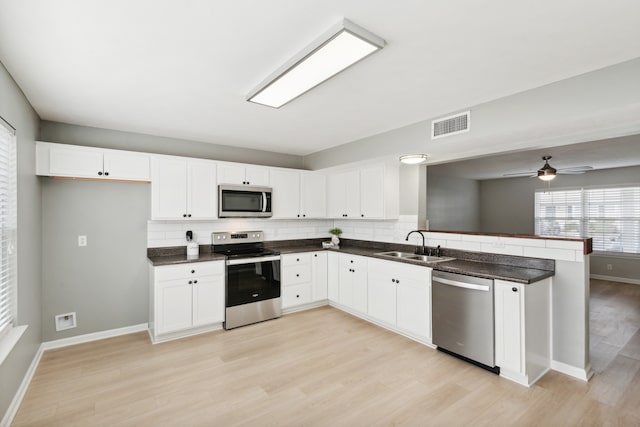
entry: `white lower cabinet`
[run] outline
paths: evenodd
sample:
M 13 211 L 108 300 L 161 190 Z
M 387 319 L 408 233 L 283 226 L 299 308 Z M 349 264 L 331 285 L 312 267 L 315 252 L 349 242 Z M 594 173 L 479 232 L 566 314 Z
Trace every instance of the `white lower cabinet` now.
M 431 341 L 431 268 L 404 264 L 397 262 L 374 259 L 368 259 L 368 315 L 373 319 L 421 340 Z
M 340 255 L 333 251 L 329 251 L 327 255 L 327 290 L 328 294 L 327 297 L 330 302 L 339 302 L 339 281 L 340 259 Z
M 150 268 L 150 313 L 149 330 L 153 343 L 189 335 L 201 331 L 219 328 L 224 320 L 224 287 L 225 279 L 224 274 L 225 268 L 224 261 L 213 261 L 153 267 Z
M 338 283 L 338 300 L 339 304 L 362 313 L 367 313 L 367 258 L 359 256 L 346 254 L 339 254 L 339 260 Z
M 327 298 L 327 253 L 323 251 L 299 253 L 282 255 L 281 265 L 282 273 L 281 277 L 282 281 L 282 308 L 285 310 L 313 303 L 324 302 Z
M 501 375 L 521 384 L 530 386 L 546 372 L 550 369 L 551 359 L 551 279 L 546 279 L 532 284 L 523 284 L 499 280 L 495 280 L 494 286 L 495 334 L 495 351 L 496 365 L 501 368 Z

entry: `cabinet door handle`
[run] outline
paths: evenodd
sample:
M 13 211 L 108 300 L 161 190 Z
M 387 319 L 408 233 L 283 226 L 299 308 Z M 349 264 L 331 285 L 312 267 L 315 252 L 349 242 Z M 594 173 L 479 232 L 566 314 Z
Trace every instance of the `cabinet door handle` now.
M 186 216 L 190 217 L 193 215 L 189 214 Z
M 306 214 L 301 215 L 304 217 L 302 218 L 306 217 Z
M 350 259 L 350 263 L 353 263 L 355 261 L 351 260 Z
M 394 283 L 397 281 L 394 279 L 392 279 L 392 282 Z
M 299 298 L 300 296 L 301 295 L 296 295 L 296 298 Z
M 104 175 L 103 174 L 103 172 L 99 171 L 98 174 L 100 176 Z
M 364 217 L 364 214 L 361 214 L 361 217 Z
M 186 217 L 187 215 L 188 214 L 183 214 L 183 217 Z
M 296 261 L 298 262 L 301 260 L 298 258 L 296 258 Z
M 301 275 L 297 274 L 296 273 L 296 277 L 299 277 Z
M 195 270 L 191 270 L 191 273 L 194 274 L 195 272 Z
M 512 287 L 512 291 L 515 292 L 519 291 L 518 290 L 517 287 Z
M 300 214 L 298 214 L 297 216 L 299 219 L 300 215 Z
M 196 284 L 199 282 L 196 280 L 194 280 L 193 283 Z
M 315 254 L 314 253 L 314 257 L 317 257 L 319 255 Z
M 193 284 L 193 281 L 189 281 L 188 284 L 191 284 L 189 285 Z
M 109 175 L 109 172 L 104 172 L 104 175 L 107 176 Z
M 251 183 L 248 181 L 245 183 L 249 185 Z

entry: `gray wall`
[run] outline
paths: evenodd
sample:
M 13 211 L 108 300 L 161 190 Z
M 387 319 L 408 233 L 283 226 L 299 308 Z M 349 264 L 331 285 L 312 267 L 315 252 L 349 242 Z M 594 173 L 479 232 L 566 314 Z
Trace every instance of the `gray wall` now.
M 534 219 L 534 194 L 537 189 L 544 188 L 544 184 L 537 178 L 520 178 L 487 180 L 479 181 L 480 195 L 479 213 L 480 219 L 478 231 L 489 233 L 535 234 Z
M 37 137 L 39 118 L 24 95 L 1 63 L 0 66 L 0 115 L 17 129 L 17 146 L 18 230 L 18 325 L 29 325 L 26 331 L 7 358 L 0 366 L 0 419 L 7 410 L 41 342 L 41 215 L 40 186 L 35 174 L 35 141 Z
M 301 156 L 257 150 L 185 140 L 97 128 L 47 121 L 42 121 L 40 125 L 39 141 L 51 142 L 143 152 L 191 157 L 262 165 L 303 169 L 303 160 Z
M 479 204 L 479 182 L 475 180 L 439 175 L 431 173 L 427 167 L 427 216 L 430 230 L 471 231 L 477 231 L 480 225 Z
M 402 215 L 417 215 L 419 208 L 419 198 L 417 197 L 419 189 L 419 166 L 402 164 L 399 169 L 399 213 Z
M 140 324 L 148 322 L 148 266 L 146 257 L 147 223 L 150 213 L 150 185 L 145 183 L 126 183 L 55 179 L 41 176 L 42 190 L 43 230 L 43 283 L 42 324 L 43 342 L 67 337 Z M 76 311 L 78 328 L 55 332 L 54 315 Z M 87 235 L 87 247 L 79 247 L 77 243 L 78 235 Z
M 540 180 L 532 178 L 508 179 L 485 180 L 480 182 L 480 226 L 478 231 L 487 232 L 498 232 L 522 234 L 534 234 L 534 194 L 537 189 L 547 188 Z M 580 175 L 560 175 L 551 182 L 551 187 L 556 189 L 587 186 L 630 184 L 634 183 L 640 185 L 640 166 L 593 171 Z M 635 258 L 610 256 L 605 257 L 593 255 L 591 259 L 591 274 L 602 275 L 640 280 L 640 262 Z M 607 264 L 611 264 L 612 270 L 607 270 Z

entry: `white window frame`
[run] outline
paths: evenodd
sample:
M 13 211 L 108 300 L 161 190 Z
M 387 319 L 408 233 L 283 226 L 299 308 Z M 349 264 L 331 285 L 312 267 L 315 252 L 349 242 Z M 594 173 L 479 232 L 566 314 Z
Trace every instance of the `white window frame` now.
M 640 208 L 635 204 L 640 196 L 640 183 L 602 186 L 592 186 L 576 188 L 562 188 L 551 190 L 536 190 L 534 205 L 535 235 L 548 235 L 572 237 L 593 237 L 594 253 L 610 256 L 640 258 Z M 632 232 L 620 232 L 623 237 L 631 237 L 631 241 L 623 239 L 617 243 L 613 241 L 608 243 L 601 239 L 610 236 L 604 231 L 599 235 L 590 235 L 589 227 L 594 221 L 606 224 L 607 220 L 626 225 Z M 589 205 L 594 195 L 603 192 L 606 197 L 612 197 L 613 204 L 611 208 L 618 207 L 627 208 L 619 213 L 607 212 L 601 209 L 602 214 L 592 215 L 594 207 Z M 541 214 L 543 207 L 540 200 L 541 194 L 555 193 L 559 196 L 557 205 L 552 204 L 545 205 L 549 207 L 557 206 L 557 212 L 554 212 L 554 216 L 546 216 Z M 622 199 L 616 197 L 615 192 L 627 191 L 635 197 L 626 206 L 616 202 Z M 570 215 L 570 204 L 577 209 L 577 215 Z M 556 225 L 555 227 L 550 226 L 550 222 Z M 631 210 L 631 216 L 624 216 L 629 214 Z M 621 250 L 615 250 L 618 246 Z M 577 224 L 578 229 L 574 230 Z
M 0 129 L 2 141 L 8 140 L 8 147 L 0 147 L 0 151 L 5 159 L 0 159 L 0 163 L 5 163 L 3 170 L 0 170 L 0 180 L 8 192 L 3 195 L 4 201 L 0 205 L 5 205 L 8 209 L 2 218 L 2 227 L 0 227 L 0 237 L 2 256 L 0 256 L 0 265 L 8 265 L 6 273 L 1 275 L 9 278 L 3 287 L 0 283 L 2 293 L 0 302 L 8 302 L 7 317 L 0 317 L 8 321 L 0 324 L 0 365 L 4 361 L 28 326 L 17 326 L 17 216 L 17 151 L 16 130 L 0 116 Z M 4 230 L 8 230 L 8 236 L 3 235 Z M 7 259 L 3 259 L 6 255 Z

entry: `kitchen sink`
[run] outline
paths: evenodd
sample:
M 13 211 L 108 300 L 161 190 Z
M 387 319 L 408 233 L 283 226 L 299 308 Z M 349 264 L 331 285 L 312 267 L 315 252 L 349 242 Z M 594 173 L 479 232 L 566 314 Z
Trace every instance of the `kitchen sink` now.
M 437 262 L 442 262 L 454 260 L 456 258 L 448 257 L 442 257 L 426 255 L 422 255 L 411 253 L 395 251 L 386 252 L 376 253 L 375 255 L 381 256 L 385 256 L 395 258 L 406 259 L 432 263 Z

